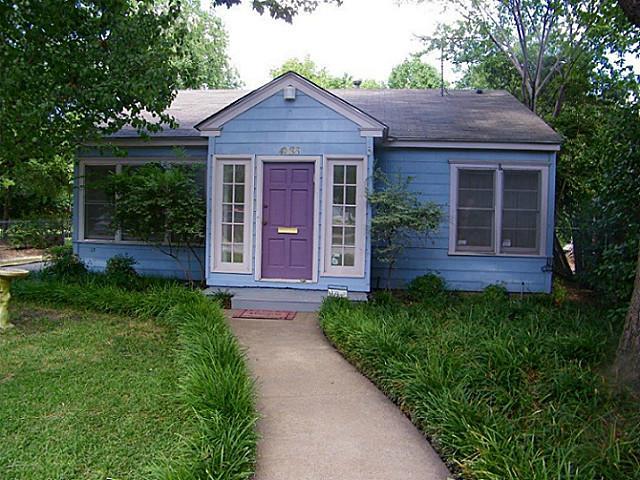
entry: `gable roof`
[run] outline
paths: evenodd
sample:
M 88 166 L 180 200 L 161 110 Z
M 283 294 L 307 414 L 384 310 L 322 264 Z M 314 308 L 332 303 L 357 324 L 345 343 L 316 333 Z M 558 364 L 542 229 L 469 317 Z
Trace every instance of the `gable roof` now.
M 387 126 L 386 143 L 415 142 L 513 143 L 559 145 L 562 139 L 554 130 L 506 91 L 486 91 L 479 93 L 468 90 L 450 90 L 442 97 L 439 90 L 348 89 L 344 90 L 330 90 L 329 94 L 355 109 Z M 150 134 L 152 138 L 174 139 L 179 138 L 202 138 L 196 127 L 204 124 L 252 92 L 238 90 L 185 90 L 179 92 L 171 106 L 166 112 L 177 120 L 180 127 Z M 125 127 L 110 138 L 138 138 L 138 133 L 133 127 Z
M 277 77 L 268 83 L 239 98 L 224 108 L 212 114 L 207 118 L 195 125 L 194 128 L 202 132 L 212 132 L 212 136 L 219 135 L 224 124 L 266 99 L 277 93 L 287 86 L 293 86 L 320 103 L 335 111 L 357 124 L 363 136 L 382 137 L 387 127 L 382 122 L 336 95 L 320 87 L 297 73 L 290 71 Z

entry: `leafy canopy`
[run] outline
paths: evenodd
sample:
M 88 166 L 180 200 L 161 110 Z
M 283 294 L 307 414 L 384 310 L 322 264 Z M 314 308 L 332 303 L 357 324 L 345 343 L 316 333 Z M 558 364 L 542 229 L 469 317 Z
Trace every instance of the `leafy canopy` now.
M 422 62 L 420 54 L 412 55 L 401 63 L 393 68 L 390 74 L 388 82 L 388 87 L 394 89 L 427 89 L 440 88 L 441 84 L 441 80 L 440 75 L 437 69 L 431 65 Z
M 455 64 L 472 68 L 477 65 L 482 65 L 476 76 L 467 77 L 466 81 L 479 80 L 491 83 L 493 74 L 502 72 L 502 82 L 532 110 L 539 113 L 539 97 L 546 97 L 550 106 L 543 110 L 557 115 L 564 100 L 564 89 L 576 70 L 585 67 L 585 58 L 592 69 L 597 65 L 612 75 L 629 74 L 628 70 L 621 68 L 626 53 L 639 50 L 637 31 L 626 19 L 622 11 L 614 0 L 543 0 L 486 1 L 476 0 L 454 0 L 445 4 L 457 12 L 460 19 L 450 24 L 440 24 L 437 35 L 423 38 L 429 48 L 440 50 Z
M 354 88 L 356 80 L 352 76 L 346 73 L 341 76 L 335 76 L 329 73 L 325 67 L 319 67 L 307 54 L 303 59 L 291 58 L 286 61 L 279 67 L 270 70 L 270 75 L 274 78 L 283 74 L 289 71 L 295 72 L 311 81 L 321 87 L 327 89 L 337 89 Z M 375 80 L 370 79 L 366 79 L 359 82 L 360 88 L 369 89 L 384 88 L 384 84 Z
M 343 0 L 250 0 L 253 9 L 260 14 L 268 13 L 272 18 L 284 20 L 291 23 L 293 19 L 300 11 L 311 12 L 315 10 L 320 4 L 327 3 L 333 3 L 341 6 Z M 240 4 L 243 0 L 213 0 L 213 4 L 217 6 L 225 5 L 229 7 Z
M 180 75 L 176 87 L 183 89 L 192 89 L 205 88 L 216 89 L 239 88 L 242 83 L 235 68 L 231 66 L 231 62 L 227 52 L 229 44 L 228 35 L 221 20 L 211 12 L 200 7 L 200 1 L 191 1 L 183 3 L 181 18 L 187 27 L 185 42 L 188 46 L 183 57 L 178 60 L 178 68 Z

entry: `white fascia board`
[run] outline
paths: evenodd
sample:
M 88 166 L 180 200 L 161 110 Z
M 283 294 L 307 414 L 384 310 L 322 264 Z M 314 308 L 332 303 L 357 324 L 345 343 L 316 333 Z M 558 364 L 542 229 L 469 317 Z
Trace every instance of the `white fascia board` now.
M 82 145 L 87 146 L 96 147 L 113 145 L 116 146 L 204 146 L 208 145 L 207 140 L 197 136 L 192 137 L 152 137 L 148 138 L 136 137 L 106 137 L 102 140 L 97 142 L 87 142 Z
M 560 151 L 560 144 L 538 143 L 514 143 L 492 142 L 457 142 L 435 141 L 394 141 L 384 143 L 384 147 L 399 148 L 428 148 L 451 149 L 473 149 L 496 150 L 518 150 L 541 151 Z

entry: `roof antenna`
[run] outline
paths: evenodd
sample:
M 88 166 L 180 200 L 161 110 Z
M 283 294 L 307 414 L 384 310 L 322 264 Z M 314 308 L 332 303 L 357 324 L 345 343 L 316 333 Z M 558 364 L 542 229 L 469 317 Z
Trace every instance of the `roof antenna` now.
M 442 97 L 444 97 L 444 92 L 445 88 L 444 81 L 444 40 L 441 39 L 440 44 L 441 55 L 440 56 L 440 79 L 441 89 L 440 87 L 441 92 L 440 92 Z
M 353 86 L 358 89 L 361 87 L 362 81 L 363 80 L 357 79 L 352 81 L 353 85 Z

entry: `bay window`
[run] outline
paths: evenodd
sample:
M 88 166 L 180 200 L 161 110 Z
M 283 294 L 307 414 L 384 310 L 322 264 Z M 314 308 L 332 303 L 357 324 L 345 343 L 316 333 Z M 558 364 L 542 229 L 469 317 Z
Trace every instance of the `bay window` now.
M 449 253 L 458 253 L 496 255 L 544 255 L 544 246 L 546 218 L 547 166 L 526 166 L 507 164 L 451 164 L 451 223 Z

